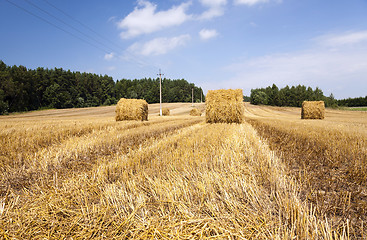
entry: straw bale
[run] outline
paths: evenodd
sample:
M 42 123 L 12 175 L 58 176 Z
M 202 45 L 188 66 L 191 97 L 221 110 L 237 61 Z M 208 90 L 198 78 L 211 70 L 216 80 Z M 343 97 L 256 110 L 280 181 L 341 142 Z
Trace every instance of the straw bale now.
M 167 108 L 162 108 L 162 115 L 165 116 L 169 116 L 170 114 L 170 110 Z
M 324 119 L 325 113 L 325 106 L 324 101 L 305 101 L 302 103 L 301 118 L 302 119 Z
M 202 113 L 200 109 L 196 108 L 192 108 L 190 111 L 190 115 L 193 116 L 201 116 Z
M 132 120 L 136 120 L 147 121 L 148 119 L 148 104 L 145 100 L 141 99 L 129 99 L 121 98 L 117 104 L 116 109 L 116 118 L 115 116 L 116 121 Z
M 244 112 L 243 93 L 241 89 L 230 89 L 226 90 L 223 89 L 219 90 L 209 90 L 206 97 L 206 123 L 242 123 L 244 118 Z

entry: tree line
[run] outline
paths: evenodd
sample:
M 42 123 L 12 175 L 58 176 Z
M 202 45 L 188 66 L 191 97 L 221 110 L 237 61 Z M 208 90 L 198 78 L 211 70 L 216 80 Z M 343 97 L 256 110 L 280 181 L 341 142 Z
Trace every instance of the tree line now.
M 352 107 L 358 107 L 367 106 L 367 94 L 365 97 L 351 98 L 344 99 L 338 100 L 338 104 L 339 106 Z
M 122 79 L 115 82 L 112 77 L 105 75 L 100 75 L 89 73 L 73 72 L 61 68 L 47 69 L 40 67 L 34 70 L 21 66 L 7 66 L 4 62 L 0 60 L 0 114 L 6 114 L 12 112 L 18 112 L 51 108 L 64 108 L 91 107 L 116 104 L 120 98 L 135 98 L 144 99 L 149 103 L 155 103 L 159 102 L 159 79 L 154 79 L 148 78 L 131 80 L 127 79 Z M 202 89 L 194 84 L 188 82 L 184 79 L 175 80 L 167 79 L 162 79 L 162 102 L 192 102 L 192 89 L 194 89 L 194 101 L 197 102 L 201 101 Z
M 336 107 L 338 102 L 337 101 L 332 94 L 328 97 L 324 96 L 323 91 L 317 87 L 314 89 L 301 85 L 293 86 L 289 87 L 288 85 L 280 89 L 274 84 L 265 88 L 259 88 L 251 90 L 250 101 L 253 104 L 257 105 L 257 104 L 277 106 L 282 106 L 301 107 L 303 101 L 317 101 L 321 100 L 325 101 L 325 105 L 329 107 Z
M 332 93 L 328 97 L 324 95 L 322 90 L 317 87 L 314 89 L 301 85 L 293 86 L 289 87 L 288 85 L 280 89 L 274 84 L 265 88 L 260 88 L 252 89 L 250 97 L 244 100 L 248 99 L 251 103 L 256 105 L 260 104 L 264 105 L 281 106 L 301 107 L 303 101 L 317 101 L 321 100 L 325 102 L 326 107 L 340 107 L 338 106 L 354 107 L 367 106 L 367 96 L 365 97 L 352 98 L 337 100 Z

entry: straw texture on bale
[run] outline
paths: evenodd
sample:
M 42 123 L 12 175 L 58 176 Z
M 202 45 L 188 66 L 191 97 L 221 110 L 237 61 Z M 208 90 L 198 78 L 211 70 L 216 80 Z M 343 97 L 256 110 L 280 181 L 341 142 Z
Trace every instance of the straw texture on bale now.
M 116 118 L 115 116 L 116 121 L 132 120 L 136 120 L 147 121 L 148 119 L 148 104 L 145 100 L 141 99 L 129 99 L 121 98 L 117 104 L 116 109 Z
M 242 123 L 244 118 L 244 112 L 243 93 L 241 89 L 231 89 L 225 90 L 209 90 L 206 97 L 206 123 Z
M 202 113 L 201 110 L 198 109 L 198 108 L 194 108 L 190 110 L 190 115 L 193 116 L 201 116 Z
M 167 108 L 162 108 L 162 115 L 165 116 L 169 116 L 170 114 L 170 110 Z
M 325 115 L 325 106 L 324 101 L 305 101 L 302 103 L 301 118 L 302 119 L 324 119 Z

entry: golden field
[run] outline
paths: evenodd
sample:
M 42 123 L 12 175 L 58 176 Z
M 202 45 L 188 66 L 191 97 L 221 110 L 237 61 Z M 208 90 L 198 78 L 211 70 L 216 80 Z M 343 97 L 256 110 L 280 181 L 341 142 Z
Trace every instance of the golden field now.
M 115 107 L 37 111 L 0 117 L 0 237 L 4 239 L 361 239 L 366 238 L 367 192 L 367 114 L 363 112 L 354 112 L 326 110 L 325 120 L 300 120 L 300 108 L 281 108 L 245 105 L 245 122 L 241 124 L 207 124 L 204 117 L 190 116 L 191 104 L 165 104 L 170 110 L 171 116 L 158 117 L 159 104 L 149 105 L 149 121 L 115 121 Z M 203 104 L 194 104 L 201 109 L 205 108 Z

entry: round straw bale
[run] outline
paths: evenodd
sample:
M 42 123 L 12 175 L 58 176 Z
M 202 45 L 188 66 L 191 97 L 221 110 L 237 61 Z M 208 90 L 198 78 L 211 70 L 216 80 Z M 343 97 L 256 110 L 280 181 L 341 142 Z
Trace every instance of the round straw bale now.
M 193 116 L 201 116 L 202 113 L 200 109 L 196 108 L 192 108 L 190 111 L 190 115 Z
M 325 106 L 324 101 L 305 101 L 302 103 L 301 118 L 302 119 L 324 119 L 325 113 Z
M 148 119 L 148 104 L 145 100 L 141 99 L 129 99 L 121 98 L 117 104 L 116 109 L 116 118 L 115 116 L 116 121 L 131 120 L 136 120 L 147 121 Z
M 162 115 L 165 116 L 169 116 L 170 114 L 170 110 L 167 108 L 162 108 Z
M 244 114 L 243 93 L 241 89 L 230 89 L 226 90 L 223 89 L 219 90 L 209 90 L 206 97 L 206 123 L 242 123 L 244 118 Z

